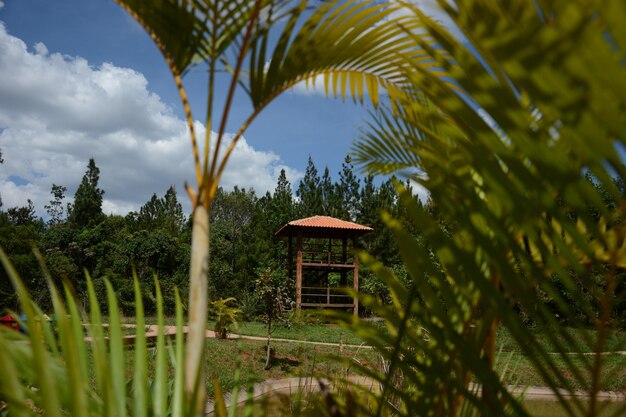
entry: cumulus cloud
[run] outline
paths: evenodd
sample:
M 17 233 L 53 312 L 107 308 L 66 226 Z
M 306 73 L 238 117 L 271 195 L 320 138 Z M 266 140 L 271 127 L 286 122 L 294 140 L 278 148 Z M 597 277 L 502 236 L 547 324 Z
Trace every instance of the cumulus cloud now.
M 49 52 L 44 44 L 38 43 L 29 50 L 23 41 L 9 34 L 0 21 L 0 144 L 5 162 L 0 167 L 0 193 L 5 207 L 24 205 L 29 197 L 34 202 L 39 214 L 44 215 L 43 205 L 50 200 L 50 188 L 53 183 L 68 187 L 68 196 L 73 196 L 90 157 L 94 157 L 100 170 L 100 187 L 106 191 L 103 207 L 106 213 L 123 213 L 137 209 L 155 192 L 162 195 L 171 183 L 177 187 L 181 202 L 187 202 L 182 185 L 186 179 L 192 184 L 195 178 L 190 145 L 185 123 L 155 94 L 150 92 L 147 80 L 141 73 L 109 63 L 94 68 L 85 59 Z M 296 182 L 303 174 L 282 164 L 276 153 L 257 151 L 242 137 L 221 180 L 223 187 L 228 188 L 235 186 L 252 187 L 260 193 L 273 189 L 281 168 L 285 168 L 290 181 Z M 200 134 L 204 136 L 204 126 L 198 122 L 196 126 Z
M 438 3 L 438 0 L 409 0 L 409 2 L 423 13 L 441 25 L 451 33 L 455 37 L 462 42 L 467 41 L 461 30 L 441 7 Z M 406 7 L 402 7 L 399 11 L 391 14 L 390 18 L 396 17 L 413 12 Z M 387 0 L 391 4 L 397 4 L 399 0 Z M 454 1 L 450 0 L 447 2 L 454 7 Z

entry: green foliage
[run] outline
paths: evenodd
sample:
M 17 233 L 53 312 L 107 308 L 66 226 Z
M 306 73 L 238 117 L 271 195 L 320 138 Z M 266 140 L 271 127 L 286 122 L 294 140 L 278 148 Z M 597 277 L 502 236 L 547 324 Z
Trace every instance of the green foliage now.
M 267 325 L 267 339 L 265 369 L 269 369 L 271 365 L 272 354 L 271 341 L 271 336 L 275 325 L 288 325 L 287 310 L 292 308 L 293 302 L 289 296 L 289 292 L 285 283 L 285 278 L 284 273 L 274 271 L 269 267 L 264 270 L 259 271 L 255 290 L 263 306 L 261 318 Z
M 141 291 L 136 277 L 134 281 L 136 329 L 134 349 L 124 349 L 117 299 L 110 283 L 106 282 L 106 298 L 108 302 L 109 322 L 105 333 L 100 306 L 92 281 L 87 276 L 87 285 L 89 314 L 81 310 L 68 287 L 64 287 L 63 296 L 49 280 L 57 324 L 57 332 L 48 326 L 43 314 L 33 301 L 4 252 L 0 250 L 0 259 L 18 293 L 21 310 L 25 313 L 26 334 L 0 327 L 0 347 L 4 359 L 0 365 L 0 395 L 10 415 L 22 416 L 39 415 L 46 409 L 46 415 L 59 416 L 69 414 L 78 416 L 89 415 L 117 416 L 136 415 L 191 415 L 181 395 L 183 372 L 183 341 L 182 308 L 177 294 L 177 327 L 176 342 L 169 345 L 172 355 L 168 355 L 163 328 L 162 296 L 158 282 L 156 286 L 157 321 L 160 327 L 155 341 L 156 356 L 152 369 L 147 367 L 149 355 L 155 354 L 147 351 Z M 169 383 L 168 366 L 174 370 L 173 385 Z M 128 367 L 132 364 L 132 383 L 128 383 Z M 82 325 L 89 322 L 86 333 Z
M 260 318 L 267 324 L 268 336 L 272 331 L 272 324 L 288 324 L 286 312 L 293 308 L 293 301 L 290 296 L 290 292 L 286 282 L 286 277 L 282 271 L 276 271 L 269 268 L 259 271 L 256 283 L 255 292 L 260 299 L 263 307 L 263 313 Z
M 322 190 L 320 186 L 321 181 L 319 177 L 318 172 L 310 155 L 303 179 L 300 182 L 296 194 L 300 201 L 299 210 L 299 217 L 309 217 L 314 215 L 318 215 L 322 212 L 323 204 Z
M 53 200 L 50 200 L 49 205 L 44 206 L 49 217 L 48 224 L 58 224 L 63 221 L 64 213 L 63 201 L 65 197 L 66 187 L 56 184 L 52 184 L 51 193 L 54 197 Z
M 566 415 L 595 415 L 599 407 L 595 393 L 611 386 L 604 367 L 615 367 L 600 353 L 608 349 L 608 336 L 618 327 L 614 307 L 625 298 L 622 269 L 626 255 L 623 221 L 624 195 L 612 177 L 622 182 L 626 174 L 617 149 L 624 149 L 624 118 L 621 109 L 626 102 L 624 64 L 626 39 L 619 23 L 626 17 L 624 2 L 527 2 L 519 0 L 504 3 L 477 1 L 439 2 L 464 35 L 461 40 L 414 7 L 410 15 L 425 26 L 428 35 L 440 45 L 427 53 L 432 63 L 447 72 L 445 78 L 431 72 L 428 66 L 415 62 L 410 64 L 411 92 L 378 115 L 355 149 L 358 161 L 371 173 L 390 173 L 402 168 L 412 169 L 411 178 L 428 189 L 436 213 L 415 202 L 402 184 L 397 187 L 407 218 L 420 235 L 408 233 L 404 223 L 388 214 L 383 218 L 393 234 L 410 280 L 407 284 L 371 256 L 362 255 L 363 263 L 389 287 L 392 303 L 388 305 L 365 295 L 360 302 L 384 319 L 388 331 L 382 333 L 364 321 L 346 317 L 343 322 L 380 351 L 390 366 L 386 373 L 361 370 L 381 381 L 381 393 L 364 392 L 378 404 L 372 414 L 423 415 L 456 415 L 463 410 L 482 415 L 528 415 L 499 379 L 494 364 L 495 328 L 499 322 L 508 330 L 545 384 L 556 392 Z M 555 387 L 571 392 L 581 386 L 592 395 L 589 404 L 577 399 L 565 401 Z M 574 326 L 589 326 L 597 331 L 576 341 L 561 324 L 563 320 Z M 550 341 L 543 345 L 517 312 L 523 311 Z M 588 172 L 616 203 L 612 212 L 597 188 L 585 178 Z M 571 354 L 581 342 L 593 355 Z M 471 379 L 483 386 L 477 393 L 467 389 Z M 416 35 L 416 48 L 427 47 Z M 598 209 L 598 217 L 590 213 L 589 204 Z M 537 293 L 544 294 L 546 302 L 538 302 Z
M 99 169 L 96 165 L 94 159 L 90 158 L 86 171 L 79 186 L 76 191 L 74 198 L 74 203 L 68 207 L 68 220 L 74 227 L 81 228 L 98 223 L 103 218 L 102 203 L 104 191 L 98 188 L 99 174 Z
M 237 326 L 237 316 L 241 313 L 239 309 L 231 307 L 227 304 L 237 301 L 234 297 L 229 297 L 229 298 L 217 300 L 210 303 L 211 307 L 209 311 L 209 319 L 215 321 L 214 329 L 215 337 L 221 339 L 226 339 L 228 334 L 232 329 L 232 328 Z
M 177 201 L 177 195 L 174 186 L 170 186 L 162 198 L 158 198 L 154 193 L 150 200 L 141 207 L 139 213 L 132 212 L 127 215 L 127 220 L 130 224 L 132 229 L 137 231 L 144 230 L 153 231 L 159 229 L 164 230 L 173 236 L 178 236 L 181 232 L 184 226 L 185 218 L 181 204 Z

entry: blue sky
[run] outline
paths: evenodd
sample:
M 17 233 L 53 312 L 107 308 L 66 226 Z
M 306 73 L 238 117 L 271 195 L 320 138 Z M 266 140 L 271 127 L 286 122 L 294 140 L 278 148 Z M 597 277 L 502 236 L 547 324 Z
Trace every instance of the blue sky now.
M 186 203 L 182 185 L 185 180 L 193 181 L 190 146 L 182 118 L 181 106 L 172 79 L 160 54 L 144 31 L 111 0 L 7 0 L 0 11 L 0 145 L 6 162 L 0 166 L 0 190 L 5 208 L 25 204 L 28 198 L 34 201 L 39 215 L 44 215 L 43 205 L 50 201 L 50 188 L 53 182 L 68 187 L 67 197 L 72 197 L 90 157 L 94 157 L 101 170 L 101 186 L 105 191 L 104 212 L 122 214 L 139 208 L 154 192 L 162 195 L 171 183 L 179 190 L 180 200 Z M 314 91 L 298 88 L 278 99 L 252 125 L 239 145 L 223 178 L 222 185 L 227 188 L 236 185 L 255 188 L 259 194 L 272 189 L 280 169 L 285 168 L 292 183 L 298 183 L 310 154 L 321 172 L 326 164 L 335 176 L 367 116 L 367 109 L 349 102 L 326 98 Z M 184 79 L 197 120 L 204 114 L 206 74 L 196 69 Z M 232 132 L 250 108 L 242 92 L 234 106 L 228 130 Z M 226 89 L 223 81 L 217 89 Z

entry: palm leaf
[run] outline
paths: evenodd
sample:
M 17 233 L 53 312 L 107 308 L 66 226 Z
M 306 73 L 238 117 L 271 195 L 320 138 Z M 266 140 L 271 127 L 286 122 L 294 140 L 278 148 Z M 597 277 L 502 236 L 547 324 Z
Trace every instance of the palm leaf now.
M 571 416 L 586 409 L 582 401 L 565 401 L 557 387 L 572 391 L 580 385 L 592 394 L 591 412 L 598 407 L 593 395 L 604 386 L 601 376 L 604 362 L 600 353 L 607 347 L 607 335 L 616 328 L 611 305 L 624 297 L 616 271 L 623 267 L 625 230 L 622 225 L 623 208 L 612 213 L 603 207 L 600 222 L 589 213 L 588 206 L 604 207 L 594 186 L 585 176 L 586 171 L 624 207 L 624 197 L 614 185 L 611 177 L 624 178 L 626 173 L 615 148 L 624 147 L 623 114 L 615 111 L 626 104 L 625 90 L 615 86 L 624 83 L 624 32 L 616 27 L 616 15 L 626 18 L 624 7 L 612 2 L 582 5 L 578 2 L 555 1 L 538 9 L 528 2 L 514 1 L 503 4 L 476 0 L 457 3 L 439 2 L 462 32 L 470 47 L 410 4 L 405 7 L 427 32 L 413 35 L 415 42 L 447 75 L 444 79 L 417 60 L 408 63 L 411 92 L 396 102 L 397 109 L 382 108 L 354 151 L 368 172 L 388 174 L 407 167 L 423 175 L 412 177 L 427 188 L 441 218 L 436 220 L 405 191 L 400 192 L 410 223 L 421 232 L 418 240 L 406 234 L 401 223 L 390 218 L 386 220 L 399 242 L 402 257 L 421 302 L 410 309 L 411 301 L 401 297 L 411 289 L 394 289 L 400 284 L 382 273 L 398 300 L 386 310 L 367 297 L 362 302 L 388 319 L 388 324 L 397 331 L 397 321 L 408 314 L 427 332 L 437 351 L 416 336 L 405 334 L 406 343 L 429 358 L 429 367 L 399 345 L 399 365 L 420 395 L 403 398 L 407 405 L 421 410 L 434 394 L 423 382 L 433 380 L 443 394 L 435 401 L 444 410 L 454 410 L 460 399 L 472 402 L 483 414 L 498 415 L 507 412 L 501 405 L 508 401 L 521 413 L 514 399 L 495 401 L 506 396 L 506 390 L 496 381 L 488 359 L 494 355 L 490 345 L 494 323 L 501 322 L 520 345 L 522 351 Z M 544 345 L 522 321 L 515 309 L 524 311 L 546 337 Z M 575 336 L 560 323 L 565 319 L 572 326 L 595 328 L 596 336 Z M 489 389 L 475 395 L 463 388 L 470 374 Z M 371 343 L 378 337 L 380 346 L 388 341 L 378 335 L 369 337 Z M 551 303 L 539 302 L 537 293 L 545 294 Z M 575 355 L 583 349 L 597 355 Z M 453 227 L 451 231 L 440 224 L 441 219 Z M 564 366 L 570 377 L 562 376 Z

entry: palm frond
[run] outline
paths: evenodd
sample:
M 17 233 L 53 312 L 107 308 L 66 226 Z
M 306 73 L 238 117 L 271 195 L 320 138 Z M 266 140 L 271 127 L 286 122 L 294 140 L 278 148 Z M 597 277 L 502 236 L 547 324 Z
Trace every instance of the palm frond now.
M 383 317 L 399 338 L 399 320 L 408 316 L 428 333 L 429 344 L 408 332 L 401 336 L 414 351 L 399 346 L 399 367 L 406 373 L 418 395 L 402 398 L 415 409 L 424 409 L 435 393 L 424 382 L 434 380 L 439 392 L 434 409 L 454 411 L 460 399 L 473 402 L 482 414 L 503 415 L 505 402 L 523 414 L 514 398 L 506 397 L 506 389 L 494 379 L 492 342 L 494 325 L 500 322 L 518 343 L 524 355 L 559 398 L 568 415 L 589 411 L 581 400 L 565 401 L 558 387 L 572 392 L 579 386 L 591 394 L 591 410 L 596 409 L 595 394 L 607 385 L 601 378 L 608 336 L 620 326 L 612 306 L 624 299 L 623 276 L 626 231 L 623 224 L 626 197 L 614 186 L 613 177 L 626 178 L 617 148 L 624 147 L 624 116 L 618 109 L 625 108 L 624 31 L 616 27 L 616 15 L 626 18 L 626 10 L 614 2 L 589 3 L 557 1 L 535 5 L 524 1 L 492 2 L 473 0 L 455 3 L 439 2 L 463 33 L 468 45 L 412 5 L 405 5 L 426 31 L 412 38 L 447 75 L 443 78 L 414 60 L 406 77 L 421 99 L 410 93 L 396 102 L 397 109 L 382 109 L 354 149 L 358 159 L 370 173 L 390 173 L 410 167 L 426 174 L 415 178 L 427 189 L 440 217 L 434 220 L 424 207 L 415 204 L 408 191 L 400 191 L 408 219 L 421 234 L 417 239 L 404 232 L 402 223 L 388 217 L 386 221 L 396 237 L 406 269 L 412 277 L 412 288 L 404 288 L 378 265 L 371 264 L 398 299 L 393 306 L 382 306 L 367 297 L 361 302 Z M 612 212 L 603 206 L 595 185 L 605 186 L 620 208 Z M 489 389 L 474 395 L 465 388 L 470 376 Z M 567 326 L 595 329 L 595 336 L 567 330 Z M 370 343 L 383 344 L 389 342 L 379 334 L 369 336 Z M 416 287 L 418 303 L 402 297 Z M 533 331 L 522 320 L 521 311 L 537 328 Z M 600 219 L 592 215 L 588 207 L 599 207 Z M 452 231 L 441 228 L 440 220 L 453 225 Z M 538 342 L 537 331 L 545 335 L 545 342 Z
M 399 91 L 399 87 L 406 84 L 404 74 L 399 70 L 403 65 L 403 60 L 409 54 L 418 55 L 415 42 L 404 35 L 406 31 L 418 31 L 416 19 L 392 18 L 397 6 L 381 5 L 371 1 L 361 2 L 330 2 L 316 8 L 303 22 L 299 23 L 308 2 L 302 1 L 299 8 L 294 9 L 284 26 L 275 45 L 269 46 L 270 30 L 260 35 L 251 49 L 249 92 L 254 106 L 261 107 L 278 95 L 300 82 L 315 82 L 316 77 L 323 77 L 325 92 L 344 99 L 348 96 L 363 103 L 366 91 L 373 104 L 377 106 L 381 89 L 386 89 L 389 94 Z

